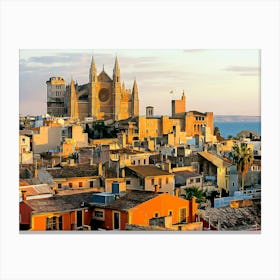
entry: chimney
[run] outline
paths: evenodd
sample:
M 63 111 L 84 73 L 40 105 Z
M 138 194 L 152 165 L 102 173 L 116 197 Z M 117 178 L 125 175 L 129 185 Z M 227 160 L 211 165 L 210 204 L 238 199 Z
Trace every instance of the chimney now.
M 28 191 L 23 190 L 21 191 L 22 195 L 22 201 L 25 201 L 27 197 L 26 191 L 27 192 Z
M 38 178 L 38 172 L 37 163 L 37 159 L 35 162 L 34 178 Z
M 195 217 L 197 212 L 198 204 L 196 202 L 196 197 L 193 196 L 190 201 L 189 206 L 190 204 L 189 209 L 190 212 L 189 215 L 190 213 L 189 217 L 191 222 L 194 222 L 195 221 Z
M 170 174 L 171 173 L 172 173 L 171 167 L 171 163 L 170 160 L 165 161 L 167 162 L 167 167 L 168 165 L 167 170 Z
M 157 185 L 155 185 L 155 193 L 158 193 L 159 191 L 159 186 Z
M 102 162 L 101 164 L 101 161 L 98 165 L 98 174 L 99 176 L 103 176 Z

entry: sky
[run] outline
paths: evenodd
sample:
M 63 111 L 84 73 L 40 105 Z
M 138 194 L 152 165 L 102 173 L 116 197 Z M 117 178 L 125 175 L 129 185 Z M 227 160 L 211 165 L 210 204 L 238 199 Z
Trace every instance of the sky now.
M 112 77 L 115 58 L 117 55 L 121 71 L 121 81 L 124 81 L 126 88 L 132 88 L 134 79 L 136 79 L 138 86 L 140 105 L 140 114 L 145 115 L 145 106 L 153 106 L 155 115 L 171 115 L 171 100 L 180 98 L 184 90 L 186 97 L 186 105 L 187 111 L 195 110 L 202 112 L 212 112 L 216 115 L 237 115 L 260 116 L 261 112 L 260 73 L 260 51 L 251 49 L 230 49 L 224 50 L 190 49 L 185 50 L 181 49 L 165 50 L 148 49 L 142 50 L 133 49 L 127 50 L 111 50 L 107 49 L 101 50 L 33 50 L 21 49 L 19 64 L 19 98 L 21 115 L 40 115 L 46 113 L 46 100 L 47 90 L 46 81 L 53 76 L 62 76 L 68 85 L 72 78 L 80 84 L 88 83 L 91 58 L 93 54 L 98 74 L 102 71 L 103 65 L 106 73 Z

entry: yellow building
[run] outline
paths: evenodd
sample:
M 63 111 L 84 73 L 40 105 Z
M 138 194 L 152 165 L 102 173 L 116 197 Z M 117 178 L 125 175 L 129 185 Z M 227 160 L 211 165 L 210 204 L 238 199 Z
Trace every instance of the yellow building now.
M 231 183 L 232 178 L 230 168 L 232 165 L 232 163 L 213 154 L 205 151 L 197 153 L 202 158 L 201 162 L 201 168 L 200 173 L 202 171 L 205 176 L 211 176 L 215 177 L 215 181 L 220 191 L 224 190 L 226 193 L 230 193 Z M 237 181 L 235 179 L 235 186 L 237 185 Z
M 58 150 L 61 144 L 61 126 L 53 127 L 46 126 L 42 126 L 38 129 L 38 133 L 34 133 L 33 136 L 32 140 L 33 150 L 34 153 L 41 153 L 46 152 L 50 150 Z
M 174 146 L 181 144 L 186 142 L 188 137 L 193 137 L 197 135 L 207 135 L 210 140 L 212 138 L 208 136 L 214 134 L 214 119 L 213 112 L 202 113 L 197 111 L 192 111 L 186 112 L 186 102 L 185 93 L 183 92 L 181 100 L 172 100 L 172 117 L 164 115 L 162 116 L 153 116 L 153 107 L 150 106 L 146 107 L 146 115 L 138 118 L 131 118 L 126 121 L 120 122 L 120 126 L 124 131 L 126 135 L 126 144 L 132 144 L 135 139 L 142 141 L 148 138 L 154 138 L 166 135 L 168 136 L 168 144 Z
M 33 153 L 34 152 L 30 151 L 31 146 L 30 145 L 30 139 L 28 136 L 24 135 L 20 135 L 19 138 L 19 159 L 20 163 L 25 164 L 32 164 L 33 162 Z
M 169 172 L 163 168 L 159 168 L 153 165 L 144 165 L 140 166 L 131 166 L 126 168 L 127 186 L 128 189 L 134 189 L 150 191 L 158 191 L 168 193 L 171 195 L 174 195 L 174 190 L 175 184 L 174 175 Z

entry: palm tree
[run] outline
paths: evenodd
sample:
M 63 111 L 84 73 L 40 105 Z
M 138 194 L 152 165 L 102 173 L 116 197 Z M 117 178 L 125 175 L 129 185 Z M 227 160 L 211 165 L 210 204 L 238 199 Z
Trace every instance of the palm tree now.
M 232 148 L 231 156 L 233 160 L 233 161 L 237 166 L 237 170 L 239 174 L 240 176 L 241 174 L 241 190 L 244 191 L 244 182 L 245 174 L 249 171 L 249 167 L 252 166 L 254 157 L 253 156 L 252 150 L 248 147 L 247 143 L 242 142 L 242 143 L 235 144 Z
M 220 135 L 220 131 L 219 127 L 214 127 L 214 134 L 215 136 Z
M 201 190 L 195 187 L 185 188 L 186 194 L 186 199 L 189 200 L 193 197 L 196 197 L 196 201 L 197 203 L 201 203 L 206 201 L 206 196 L 205 192 L 204 192 Z

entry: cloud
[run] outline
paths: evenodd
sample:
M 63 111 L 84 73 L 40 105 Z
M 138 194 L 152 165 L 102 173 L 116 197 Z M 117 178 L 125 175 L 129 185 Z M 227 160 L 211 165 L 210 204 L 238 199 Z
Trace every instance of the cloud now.
M 259 67 L 247 66 L 229 66 L 223 69 L 225 71 L 233 72 L 237 73 L 242 76 L 252 76 L 259 75 L 260 71 L 260 69 Z

